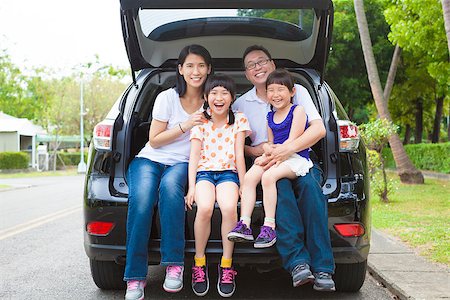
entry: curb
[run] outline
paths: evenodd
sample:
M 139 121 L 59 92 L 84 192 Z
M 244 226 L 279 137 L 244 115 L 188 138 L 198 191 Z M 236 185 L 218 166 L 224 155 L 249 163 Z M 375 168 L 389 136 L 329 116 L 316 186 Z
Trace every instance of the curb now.
M 391 280 L 382 274 L 384 273 L 379 270 L 378 270 L 374 264 L 370 263 L 370 260 L 368 260 L 368 264 L 367 266 L 369 274 L 379 282 L 393 294 L 396 298 L 397 299 L 404 300 L 415 299 L 408 294 Z

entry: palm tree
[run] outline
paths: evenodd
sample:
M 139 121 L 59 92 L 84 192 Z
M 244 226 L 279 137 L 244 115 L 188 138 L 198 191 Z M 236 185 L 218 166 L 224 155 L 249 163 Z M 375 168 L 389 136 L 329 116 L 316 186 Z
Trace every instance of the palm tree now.
M 387 99 L 385 99 L 374 56 L 364 8 L 363 0 L 354 0 L 354 4 L 357 22 L 365 61 L 370 85 L 377 110 L 379 114 L 380 118 L 392 121 L 387 104 Z M 424 184 L 424 179 L 422 173 L 418 170 L 417 170 L 408 157 L 398 134 L 393 134 L 389 139 L 389 141 L 396 164 L 401 182 L 415 184 Z
M 449 51 L 450 53 L 450 0 L 442 0 L 443 13 L 444 19 L 445 28 L 447 39 Z

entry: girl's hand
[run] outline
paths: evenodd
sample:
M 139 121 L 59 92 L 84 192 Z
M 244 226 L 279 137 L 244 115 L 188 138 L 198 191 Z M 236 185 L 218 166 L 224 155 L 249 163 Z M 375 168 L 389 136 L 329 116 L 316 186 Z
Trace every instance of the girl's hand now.
M 199 125 L 200 125 L 206 122 L 207 120 L 203 114 L 202 112 L 196 112 L 192 114 L 191 114 L 188 120 L 180 124 L 185 132 L 193 128 L 194 126 Z
M 289 145 L 283 144 L 279 144 L 281 145 L 273 145 L 273 149 L 271 155 L 268 160 L 268 162 L 264 167 L 265 171 L 266 170 L 272 166 L 277 166 L 282 162 L 289 158 L 294 152 L 292 149 L 290 149 Z
M 185 203 L 187 209 L 192 210 L 192 204 L 194 203 L 195 195 L 195 187 L 193 187 L 188 189 L 188 192 L 185 198 Z
M 268 156 L 271 154 L 274 147 L 274 145 L 269 143 L 264 143 L 263 145 L 264 155 L 265 153 L 267 157 Z
M 264 154 L 260 156 L 255 159 L 254 164 L 258 165 L 259 166 L 263 166 L 267 164 L 269 160 L 266 155 L 264 155 Z

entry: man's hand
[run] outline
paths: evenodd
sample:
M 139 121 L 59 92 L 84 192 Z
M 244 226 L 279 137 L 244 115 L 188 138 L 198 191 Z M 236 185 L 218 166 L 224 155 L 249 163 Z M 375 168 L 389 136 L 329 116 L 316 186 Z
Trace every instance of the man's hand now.
M 271 151 L 270 155 L 266 155 L 269 160 L 265 166 L 264 164 L 264 169 L 266 170 L 273 166 L 277 166 L 291 156 L 294 152 L 288 144 L 276 144 L 271 146 Z
M 263 145 L 266 143 L 261 143 L 261 144 L 254 146 L 245 146 L 245 154 L 248 156 L 252 156 L 250 157 L 256 158 L 262 155 L 264 152 Z

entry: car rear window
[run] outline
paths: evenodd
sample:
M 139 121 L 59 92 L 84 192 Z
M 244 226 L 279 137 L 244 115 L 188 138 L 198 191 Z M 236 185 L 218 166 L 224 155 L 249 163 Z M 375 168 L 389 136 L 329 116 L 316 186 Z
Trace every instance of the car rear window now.
M 139 20 L 143 33 L 149 38 L 155 41 L 167 41 L 179 39 L 188 36 L 192 37 L 226 35 L 236 35 L 253 36 L 273 38 L 290 41 L 299 41 L 307 39 L 312 33 L 315 16 L 314 10 L 310 9 L 192 9 L 141 9 L 139 12 Z

